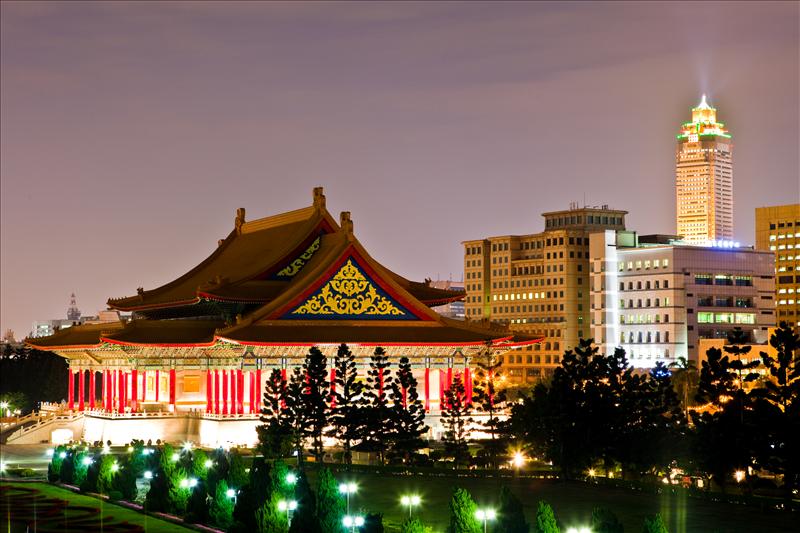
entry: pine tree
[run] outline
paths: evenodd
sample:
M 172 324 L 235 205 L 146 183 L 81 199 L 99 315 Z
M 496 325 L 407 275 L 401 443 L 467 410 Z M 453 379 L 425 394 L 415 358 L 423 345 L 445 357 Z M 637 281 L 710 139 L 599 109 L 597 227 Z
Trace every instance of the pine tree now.
M 425 413 L 423 404 L 419 397 L 417 390 L 417 381 L 412 372 L 411 364 L 408 358 L 404 356 L 400 358 L 396 377 L 392 384 L 392 403 L 391 410 L 394 429 L 391 439 L 393 455 L 403 458 L 404 462 L 408 461 L 413 453 L 425 444 L 421 436 L 429 429 L 424 423 Z
M 525 518 L 522 503 L 512 492 L 507 486 L 502 486 L 500 493 L 500 503 L 498 517 L 498 522 L 499 530 L 508 533 L 529 533 L 530 527 Z
M 208 496 L 206 482 L 202 479 L 198 479 L 197 485 L 192 489 L 188 500 L 184 520 L 189 523 L 204 523 L 208 522 L 209 508 L 207 500 Z M 214 505 L 212 500 L 212 510 Z
M 225 480 L 220 480 L 217 484 L 214 496 L 209 510 L 209 514 L 214 524 L 222 528 L 226 529 L 231 526 L 234 506 L 233 498 L 229 497 L 227 494 L 229 487 Z
M 52 457 L 48 467 L 48 481 L 52 482 L 59 481 L 60 479 L 62 465 L 68 453 L 67 447 L 63 445 L 59 445 L 54 448 Z M 64 457 L 61 457 L 63 453 Z
M 334 402 L 331 408 L 329 436 L 339 439 L 344 449 L 344 462 L 348 465 L 352 463 L 352 443 L 357 440 L 362 431 L 363 422 L 362 411 L 363 397 L 362 399 L 363 384 L 357 380 L 358 375 L 354 355 L 346 344 L 340 344 L 335 361 L 335 389 L 333 393 Z
M 209 468 L 206 461 L 210 461 L 208 455 L 201 449 L 194 449 L 191 454 L 191 471 L 194 478 L 205 481 L 208 476 Z
M 446 405 L 442 420 L 442 424 L 445 430 L 442 440 L 445 452 L 448 456 L 453 458 L 455 467 L 466 462 L 469 458 L 468 442 L 469 426 L 473 421 L 469 416 L 468 410 L 465 404 L 465 390 L 461 377 L 456 375 L 451 386 L 445 393 L 445 401 Z
M 300 367 L 296 367 L 292 373 L 286 388 L 286 394 L 285 405 L 288 412 L 292 415 L 290 419 L 291 429 L 292 446 L 297 459 L 298 466 L 302 465 L 304 454 L 304 433 L 310 421 L 307 418 L 308 411 L 306 408 L 306 375 Z
M 230 487 L 238 490 L 239 489 L 248 483 L 248 475 L 244 459 L 240 453 L 234 449 L 229 452 L 229 465 L 226 478 Z
M 280 369 L 273 369 L 266 382 L 263 396 L 260 420 L 261 424 L 256 428 L 259 442 L 259 450 L 264 457 L 273 458 L 280 458 L 290 455 L 295 440 L 293 435 L 294 419 L 299 415 L 287 405 L 287 390 L 288 384 Z
M 450 510 L 450 520 L 448 533 L 482 533 L 483 529 L 482 524 L 478 522 L 475 515 L 477 510 L 477 506 L 468 491 L 460 488 L 456 488 L 453 493 L 449 506 Z
M 624 529 L 615 514 L 608 509 L 603 507 L 597 507 L 593 509 L 591 521 L 591 531 L 594 533 L 624 533 Z
M 98 462 L 97 460 L 98 472 L 96 482 L 96 491 L 102 494 L 108 495 L 113 489 L 114 479 L 120 470 L 120 465 L 116 457 L 109 455 L 102 455 Z
M 118 470 L 112 479 L 112 487 L 109 492 L 109 496 L 114 495 L 129 501 L 133 501 L 137 499 L 138 492 L 137 481 L 137 477 L 136 473 L 131 465 L 132 461 L 128 458 L 121 457 L 119 460 L 119 466 Z
M 330 386 L 327 368 L 327 360 L 323 353 L 316 347 L 312 347 L 306 357 L 303 365 L 303 369 L 306 377 L 306 387 L 302 405 L 304 422 L 303 431 L 304 437 L 311 439 L 315 457 L 318 463 L 322 463 L 324 458 L 323 441 L 323 435 L 328 422 Z
M 393 382 L 391 375 L 390 362 L 383 348 L 377 346 L 370 360 L 367 381 L 367 387 L 364 394 L 365 400 L 364 417 L 363 440 L 369 450 L 378 452 L 380 463 L 384 464 L 384 456 L 390 439 L 394 430 L 394 426 L 388 402 L 388 393 L 391 389 Z
M 408 518 L 403 522 L 401 526 L 400 533 L 432 533 L 432 529 L 428 526 L 426 526 L 417 518 Z
M 474 361 L 477 367 L 476 386 L 474 390 L 475 400 L 478 406 L 487 416 L 486 422 L 482 426 L 489 433 L 490 438 L 485 447 L 489 453 L 490 460 L 493 468 L 498 468 L 497 458 L 499 448 L 503 445 L 498 440 L 500 421 L 497 415 L 502 410 L 506 400 L 505 390 L 497 389 L 497 382 L 501 376 L 502 361 L 495 356 L 490 348 L 486 348 L 485 353 Z
M 534 533 L 560 533 L 560 531 L 552 508 L 546 501 L 539 501 L 537 510 L 536 519 L 533 530 Z
M 643 526 L 643 533 L 668 533 L 668 530 L 662 519 L 660 514 L 655 514 L 654 516 L 645 519 Z
M 317 516 L 322 533 L 340 533 L 342 529 L 342 523 L 346 510 L 346 503 L 344 497 L 340 494 L 338 484 L 331 471 L 327 468 L 322 468 L 319 472 L 318 477 L 317 500 Z
M 297 477 L 297 481 L 295 485 L 295 500 L 298 504 L 297 509 L 292 519 L 289 529 L 289 533 L 320 533 L 320 526 L 317 513 L 316 497 L 309 484 L 307 477 L 303 471 L 296 472 Z

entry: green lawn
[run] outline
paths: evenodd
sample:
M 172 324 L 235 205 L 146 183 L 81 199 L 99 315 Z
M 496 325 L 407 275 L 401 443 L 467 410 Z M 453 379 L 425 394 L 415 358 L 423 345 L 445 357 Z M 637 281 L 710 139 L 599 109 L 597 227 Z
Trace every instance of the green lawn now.
M 579 483 L 562 483 L 557 481 L 507 478 L 503 480 L 523 502 L 528 520 L 532 522 L 538 500 L 544 499 L 552 505 L 560 522 L 566 527 L 589 523 L 593 506 L 603 506 L 612 510 L 624 524 L 626 532 L 640 533 L 645 517 L 659 512 L 668 524 L 670 533 L 784 532 L 797 530 L 796 517 L 788 513 L 771 512 L 763 515 L 757 508 L 690 498 L 684 495 L 660 495 Z M 500 485 L 497 480 L 468 478 L 416 476 L 399 476 L 380 474 L 357 474 L 350 477 L 337 472 L 337 479 L 357 482 L 360 490 L 351 501 L 351 510 L 363 508 L 372 512 L 383 512 L 387 531 L 395 531 L 408 512 L 399 504 L 402 494 L 420 494 L 423 503 L 415 514 L 438 532 L 445 531 L 449 517 L 448 504 L 454 485 L 469 489 L 479 506 L 497 506 Z
M 155 533 L 170 532 L 185 532 L 189 529 L 99 499 L 83 495 L 44 483 L 24 483 L 2 482 L 0 486 L 0 518 L 3 524 L 9 524 L 9 532 L 26 531 L 26 525 L 30 525 L 30 531 L 45 532 L 53 531 L 116 532 L 129 532 L 142 531 Z

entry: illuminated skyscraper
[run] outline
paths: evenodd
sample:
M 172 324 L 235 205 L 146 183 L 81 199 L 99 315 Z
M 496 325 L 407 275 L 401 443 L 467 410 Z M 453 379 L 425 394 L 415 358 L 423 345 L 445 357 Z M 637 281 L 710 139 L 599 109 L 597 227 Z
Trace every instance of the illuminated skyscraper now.
M 733 239 L 733 189 L 731 136 L 722 123 L 716 121 L 716 109 L 708 105 L 704 94 L 698 107 L 692 109 L 692 121 L 682 124 L 681 133 L 677 135 L 676 165 L 677 233 L 683 236 L 686 242 L 694 244 L 705 244 L 711 241 Z

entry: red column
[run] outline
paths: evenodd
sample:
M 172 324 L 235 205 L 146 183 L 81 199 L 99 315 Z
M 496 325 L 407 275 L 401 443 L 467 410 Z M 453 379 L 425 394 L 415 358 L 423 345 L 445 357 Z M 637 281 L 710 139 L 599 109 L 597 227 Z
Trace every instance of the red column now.
M 220 414 L 227 415 L 228 413 L 228 392 L 229 384 L 228 373 L 226 370 L 222 370 L 222 413 Z
M 261 393 L 261 369 L 257 369 L 255 379 L 255 390 L 256 406 L 255 411 L 257 414 L 260 413 L 261 407 L 261 400 L 262 402 Z
M 120 413 L 124 413 L 124 373 L 120 370 L 116 370 L 116 376 L 118 388 L 118 410 Z
M 121 373 L 123 387 L 122 390 L 122 396 L 123 410 L 128 407 L 129 403 L 128 404 L 129 399 L 128 392 L 128 380 L 129 372 L 123 372 Z
M 113 410 L 113 399 L 112 401 L 113 393 L 113 387 L 111 374 L 111 370 L 105 370 L 106 388 L 106 410 L 109 412 Z
M 85 406 L 84 399 L 84 391 L 85 371 L 81 369 L 78 372 L 78 384 L 79 402 L 78 407 L 79 411 L 84 411 Z
M 236 369 L 237 389 L 237 414 L 244 414 L 244 377 L 242 369 Z
M 447 380 L 446 374 L 446 370 L 440 368 L 438 372 L 439 376 L 439 399 L 440 409 L 443 409 L 445 405 L 445 396 Z
M 214 414 L 220 414 L 221 411 L 220 406 L 220 383 L 219 370 L 215 368 L 214 375 Z
M 89 408 L 93 410 L 95 407 L 96 384 L 95 381 L 95 372 L 92 368 L 89 372 Z
M 425 405 L 425 410 L 430 412 L 430 368 L 426 366 L 424 374 L 424 383 Z
M 169 372 L 169 402 L 172 407 L 173 411 L 175 411 L 176 397 L 176 370 L 172 367 Z
M 160 379 L 159 370 L 155 370 L 155 402 L 159 402 L 160 388 Z
M 336 393 L 336 369 L 331 367 L 330 372 L 330 407 L 333 408 L 336 406 L 335 391 Z
M 147 389 L 146 372 L 144 369 L 141 373 L 142 388 L 141 401 L 145 402 L 147 398 Z
M 68 410 L 74 410 L 74 375 L 73 371 L 70 367 L 68 370 L 69 377 L 68 382 Z
M 111 399 L 110 410 L 112 411 L 116 411 L 116 396 L 118 392 L 117 375 L 117 370 L 110 370 L 110 380 L 111 388 L 110 401 Z
M 212 410 L 212 379 L 210 370 L 206 370 L 206 413 L 210 413 Z
M 465 388 L 465 402 L 468 407 L 472 404 L 473 392 L 473 385 L 470 368 L 466 367 L 464 370 L 463 377 Z
M 133 411 L 138 411 L 138 373 L 137 369 L 132 369 L 131 374 L 131 407 Z
M 452 367 L 448 367 L 447 372 L 447 389 L 448 391 L 451 387 L 453 382 L 453 369 Z
M 228 408 L 229 414 L 234 414 L 237 412 L 236 407 L 236 387 L 235 370 L 232 368 L 229 372 L 229 406 Z
M 249 390 L 248 399 L 249 397 L 249 413 L 252 414 L 255 412 L 255 399 L 254 371 L 247 371 L 248 378 Z

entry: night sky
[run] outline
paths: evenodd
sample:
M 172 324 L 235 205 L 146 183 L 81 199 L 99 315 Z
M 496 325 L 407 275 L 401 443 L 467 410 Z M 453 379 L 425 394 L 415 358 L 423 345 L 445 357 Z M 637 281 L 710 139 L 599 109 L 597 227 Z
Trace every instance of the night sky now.
M 734 136 L 735 238 L 753 243 L 754 207 L 797 202 L 800 196 L 798 83 L 800 3 L 661 3 L 284 3 L 2 3 L 1 59 L 2 301 L 0 329 L 13 328 L 19 338 L 29 333 L 32 321 L 65 317 L 70 292 L 75 291 L 83 314 L 95 314 L 108 297 L 120 297 L 170 281 L 200 262 L 233 227 L 236 207 L 246 207 L 248 220 L 311 204 L 311 188 L 324 185 L 330 211 L 351 210 L 357 236 L 378 261 L 412 279 L 462 277 L 462 239 L 542 230 L 541 212 L 567 208 L 572 201 L 629 210 L 628 227 L 643 232 L 675 232 L 674 167 L 675 136 L 704 91 Z

